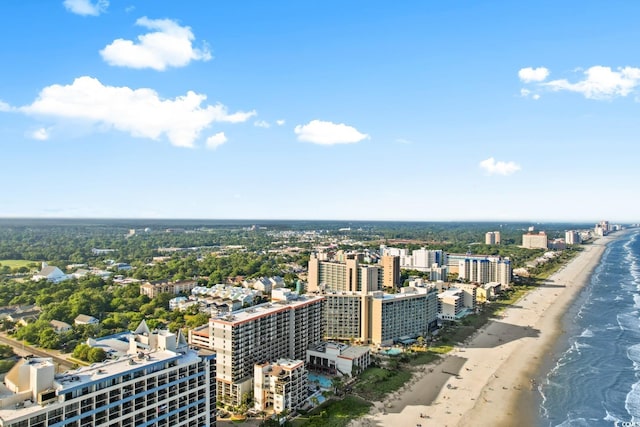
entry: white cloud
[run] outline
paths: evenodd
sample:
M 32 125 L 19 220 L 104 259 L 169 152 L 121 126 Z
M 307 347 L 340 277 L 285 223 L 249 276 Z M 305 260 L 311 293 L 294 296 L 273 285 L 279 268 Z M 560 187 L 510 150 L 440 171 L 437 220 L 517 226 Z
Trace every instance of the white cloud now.
M 293 131 L 298 135 L 298 140 L 323 145 L 328 145 L 350 143 L 356 143 L 366 139 L 370 139 L 369 135 L 361 133 L 355 128 L 344 124 L 338 124 L 326 121 L 317 120 L 313 120 L 305 125 L 297 125 Z
M 220 132 L 207 138 L 206 143 L 206 147 L 210 149 L 215 149 L 221 145 L 227 142 L 227 139 L 224 133 L 225 132 Z
M 402 138 L 398 138 L 394 141 L 397 143 L 404 144 L 412 144 L 413 142 L 409 140 Z
M 583 72 L 585 78 L 575 83 L 571 83 L 565 79 L 554 80 L 543 84 L 555 91 L 565 90 L 579 93 L 590 99 L 608 99 L 619 96 L 626 96 L 633 92 L 640 83 L 640 68 L 628 67 L 619 67 L 616 72 L 609 67 L 603 66 L 593 66 Z
M 270 128 L 271 125 L 266 121 L 262 120 L 259 120 L 254 122 L 254 126 L 264 128 Z
M 101 56 L 109 65 L 136 68 L 136 69 L 149 68 L 162 71 L 169 67 L 184 67 L 192 60 L 209 61 L 212 57 L 207 45 L 203 44 L 202 49 L 194 48 L 192 44 L 195 37 L 189 27 L 182 27 L 172 20 L 168 19 L 151 20 L 144 16 L 135 22 L 138 25 L 154 31 L 138 36 L 136 42 L 129 40 L 117 39 L 100 51 Z
M 95 78 L 85 76 L 75 79 L 71 85 L 52 85 L 44 88 L 34 102 L 30 105 L 21 107 L 17 110 L 27 114 L 64 119 L 75 119 L 89 124 L 126 132 L 135 137 L 148 138 L 156 140 L 164 136 L 175 146 L 192 147 L 202 130 L 208 127 L 214 122 L 225 122 L 236 123 L 245 121 L 257 113 L 254 111 L 229 114 L 226 106 L 221 104 L 211 105 L 203 104 L 207 96 L 190 91 L 174 99 L 162 99 L 154 90 L 147 88 L 133 89 L 126 87 L 106 86 Z
M 286 123 L 284 119 L 279 119 L 281 120 L 276 120 L 276 123 L 278 126 L 282 126 Z
M 511 161 L 507 162 L 500 161 L 496 162 L 494 158 L 491 157 L 487 159 L 480 162 L 479 166 L 483 169 L 490 175 L 508 175 L 512 174 L 521 169 L 519 165 Z
M 526 83 L 535 82 L 540 82 L 545 80 L 550 74 L 548 69 L 544 67 L 534 68 L 528 67 L 519 70 L 518 75 L 521 81 Z
M 106 11 L 109 5 L 109 0 L 98 0 L 94 3 L 89 0 L 64 0 L 63 4 L 66 9 L 72 13 L 84 16 L 90 15 L 91 16 L 97 16 Z
M 536 93 L 533 93 L 531 90 L 523 88 L 520 91 L 520 95 L 525 98 L 529 98 L 529 97 L 535 100 L 536 100 L 540 99 L 540 95 Z
M 0 100 L 0 112 L 8 112 L 12 110 L 12 107 L 8 104 Z
M 30 133 L 30 137 L 37 140 L 44 141 L 49 139 L 49 131 L 45 128 L 40 128 Z

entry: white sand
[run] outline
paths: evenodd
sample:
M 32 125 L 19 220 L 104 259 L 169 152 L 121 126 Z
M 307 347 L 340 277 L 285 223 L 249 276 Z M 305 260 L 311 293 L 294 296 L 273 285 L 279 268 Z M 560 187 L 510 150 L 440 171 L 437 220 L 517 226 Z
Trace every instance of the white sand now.
M 540 287 L 532 291 L 504 312 L 502 319 L 492 320 L 465 345 L 456 347 L 440 364 L 430 365 L 414 376 L 404 389 L 390 396 L 383 402 L 376 402 L 369 415 L 352 422 L 351 426 L 440 426 L 493 426 L 530 425 L 532 414 L 532 378 L 536 373 L 542 359 L 553 345 L 561 331 L 561 318 L 567 308 L 585 284 L 605 249 L 605 244 L 617 236 L 599 238 L 594 244 L 585 246 L 585 250 L 567 265 L 553 275 Z

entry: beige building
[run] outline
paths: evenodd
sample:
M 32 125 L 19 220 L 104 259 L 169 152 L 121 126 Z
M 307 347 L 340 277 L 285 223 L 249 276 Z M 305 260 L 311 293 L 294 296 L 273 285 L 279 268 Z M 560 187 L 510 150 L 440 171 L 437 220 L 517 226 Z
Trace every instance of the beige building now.
M 360 264 L 357 258 L 354 254 L 346 254 L 340 258 L 344 261 L 322 261 L 314 254 L 312 254 L 309 261 L 308 268 L 308 286 L 307 291 L 311 293 L 330 291 L 363 291 L 361 290 L 373 291 L 382 289 L 383 274 L 381 266 L 377 265 Z
M 570 230 L 565 232 L 565 243 L 568 245 L 572 245 L 579 244 L 581 243 L 581 239 L 580 234 L 578 231 L 572 230 Z
M 485 235 L 485 244 L 488 245 L 498 245 L 502 242 L 501 241 L 500 231 L 495 231 L 491 232 L 487 232 Z
M 239 405 L 244 394 L 253 392 L 254 382 L 254 364 L 273 361 L 284 358 L 296 360 L 304 360 L 308 346 L 321 342 L 323 337 L 322 317 L 324 296 L 301 296 L 294 300 L 263 304 L 216 318 L 212 318 L 207 326 L 198 328 L 189 334 L 190 343 L 214 350 L 217 354 L 216 363 L 216 395 L 219 401 L 225 404 L 235 406 Z
M 541 231 L 537 234 L 529 233 L 522 235 L 522 247 L 530 249 L 548 249 L 548 239 L 546 233 L 543 231 Z
M 285 410 L 291 412 L 303 406 L 306 401 L 308 394 L 308 380 L 307 371 L 303 360 L 280 359 L 274 363 L 265 362 L 254 365 L 254 377 L 255 381 L 253 394 L 254 398 L 254 408 L 258 411 L 274 411 L 277 415 Z
M 325 336 L 326 340 L 354 341 L 366 344 L 387 345 L 403 337 L 409 336 L 414 337 L 424 335 L 435 326 L 437 319 L 437 292 L 434 287 L 424 288 L 405 287 L 400 294 L 388 294 L 378 291 L 370 293 L 352 292 L 328 292 L 324 294 L 325 300 L 325 312 L 324 316 Z
M 160 281 L 148 282 L 140 286 L 140 293 L 147 296 L 152 299 L 163 293 L 179 294 L 183 293 L 189 294 L 193 288 L 197 286 L 197 281 L 193 280 L 179 281 L 173 282 L 165 280 Z
M 394 288 L 400 286 L 400 256 L 383 255 L 380 262 L 382 269 L 382 284 L 384 288 Z

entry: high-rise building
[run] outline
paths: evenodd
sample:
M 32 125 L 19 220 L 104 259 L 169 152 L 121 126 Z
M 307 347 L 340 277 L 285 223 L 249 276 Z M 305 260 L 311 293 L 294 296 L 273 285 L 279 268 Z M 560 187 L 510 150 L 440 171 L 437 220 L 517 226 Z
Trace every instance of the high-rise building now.
M 526 233 L 528 234 L 523 234 L 522 239 L 523 240 L 522 245 L 523 248 L 534 249 L 548 249 L 548 239 L 546 234 L 544 231 L 540 231 L 538 234 Z
M 308 292 L 339 291 L 363 291 L 361 290 L 373 291 L 382 289 L 382 282 L 383 278 L 381 266 L 377 265 L 360 264 L 355 256 L 350 255 L 343 261 L 320 261 L 316 255 L 312 254 L 309 261 L 308 268 Z
M 482 284 L 492 282 L 498 282 L 503 285 L 507 285 L 511 282 L 512 274 L 512 270 L 511 261 L 507 258 L 502 258 L 498 256 L 474 255 L 458 255 L 450 254 L 449 257 L 450 262 L 458 262 L 458 267 L 456 270 L 459 278 Z
M 218 401 L 228 405 L 239 406 L 243 395 L 254 391 L 254 367 L 256 363 L 274 362 L 280 359 L 305 360 L 308 346 L 321 342 L 323 335 L 323 308 L 324 296 L 301 296 L 296 299 L 258 305 L 223 316 L 210 319 L 208 327 L 209 340 L 200 335 L 197 342 L 209 343 L 216 354 L 216 394 Z M 199 334 L 204 335 L 204 331 L 199 328 Z
M 394 288 L 400 285 L 400 256 L 383 255 L 381 259 L 382 275 L 382 283 L 384 288 Z
M 168 331 L 150 331 L 144 320 L 134 333 L 128 332 L 89 341 L 89 346 L 105 349 L 109 357 L 106 361 L 56 375 L 52 358 L 25 358 L 18 362 L 5 376 L 4 385 L 0 387 L 0 427 L 22 427 L 69 426 L 80 427 L 111 426 L 128 427 L 151 426 L 216 426 L 216 400 L 211 391 L 215 390 L 215 353 L 200 354 L 190 349 L 180 334 L 176 335 Z
M 574 230 L 570 230 L 565 232 L 565 242 L 567 245 L 571 245 L 580 244 L 581 240 L 579 232 Z
M 499 245 L 501 242 L 500 231 L 495 231 L 491 232 L 487 232 L 485 235 L 485 244 L 488 245 Z
M 426 334 L 430 330 L 434 328 L 437 321 L 437 292 L 434 287 L 412 288 L 401 288 L 402 293 L 388 294 L 379 291 L 370 293 L 352 292 L 329 292 L 325 294 L 325 310 L 324 314 L 325 336 L 326 340 L 354 340 L 367 344 L 393 344 L 395 340 L 408 336 L 414 337 Z

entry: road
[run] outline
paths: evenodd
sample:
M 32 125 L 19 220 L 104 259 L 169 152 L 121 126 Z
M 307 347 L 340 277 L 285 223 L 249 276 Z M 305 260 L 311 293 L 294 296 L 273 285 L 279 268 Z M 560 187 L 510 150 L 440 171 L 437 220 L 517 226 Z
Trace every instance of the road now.
M 0 343 L 6 344 L 12 346 L 16 354 L 20 356 L 33 355 L 39 357 L 50 357 L 57 365 L 57 372 L 63 372 L 73 368 L 73 364 L 57 353 L 51 352 L 28 345 L 20 341 L 10 338 L 3 334 L 0 334 Z

